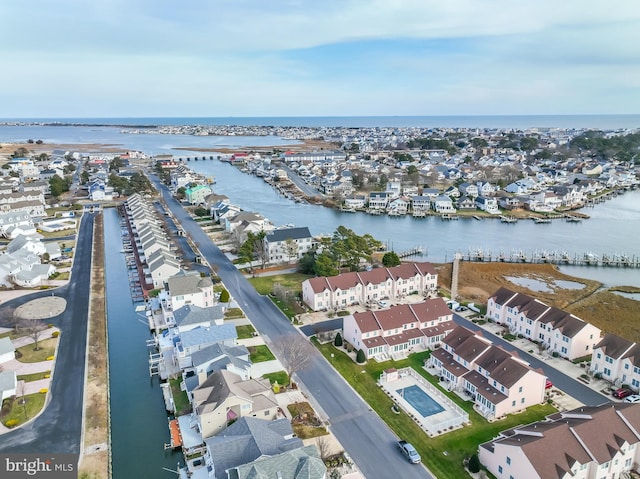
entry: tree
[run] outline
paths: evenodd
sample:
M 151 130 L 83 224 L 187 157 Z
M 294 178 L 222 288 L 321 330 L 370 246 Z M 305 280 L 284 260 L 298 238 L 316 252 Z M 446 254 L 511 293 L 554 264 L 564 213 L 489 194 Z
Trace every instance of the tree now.
M 338 332 L 335 337 L 334 342 L 334 346 L 339 347 L 341 347 L 343 344 L 343 340 L 341 334 Z
M 356 355 L 356 361 L 358 364 L 362 364 L 366 362 L 366 357 L 364 352 L 363 349 L 359 349 Z
M 292 333 L 278 338 L 273 344 L 275 350 L 288 375 L 291 385 L 293 385 L 293 375 L 297 370 L 304 369 L 311 361 L 313 349 L 309 342 L 297 333 Z
M 397 254 L 393 251 L 391 251 L 384 254 L 382 260 L 382 264 L 386 267 L 390 267 L 397 266 L 401 264 L 401 261 Z
M 186 189 L 185 187 L 182 187 L 178 188 L 175 195 L 178 200 L 183 200 L 186 196 Z
M 89 172 L 85 170 L 83 170 L 80 174 L 81 185 L 82 184 L 87 184 L 90 178 Z
M 321 253 L 316 256 L 314 271 L 317 276 L 336 276 L 339 272 L 338 263 L 326 252 Z
M 121 171 L 119 170 L 124 167 L 124 161 L 118 156 L 111 160 L 111 161 L 109 165 L 109 171 L 113 171 L 117 172 Z
M 70 178 L 67 177 L 63 178 L 55 174 L 49 181 L 51 195 L 55 197 L 59 196 L 63 193 L 69 190 L 71 182 Z
M 229 302 L 230 298 L 230 293 L 225 289 L 223 289 L 221 293 L 219 298 L 219 302 L 224 303 L 225 303 Z
M 47 329 L 48 327 L 44 322 L 39 319 L 33 318 L 28 318 L 20 320 L 20 327 L 34 342 L 34 351 L 41 349 L 39 346 L 39 340 L 41 335 L 43 331 Z
M 329 457 L 331 449 L 331 445 L 329 441 L 326 436 L 320 436 L 316 438 L 316 446 L 321 459 L 324 460 Z
M 289 238 L 285 240 L 284 249 L 286 255 L 287 255 L 289 262 L 298 257 L 298 246 L 297 242 L 293 239 Z
M 208 210 L 205 208 L 201 207 L 197 207 L 194 211 L 194 214 L 199 217 L 204 217 L 209 216 L 209 210 Z
M 480 463 L 478 455 L 475 452 L 469 459 L 468 466 L 469 472 L 474 473 L 474 474 L 479 472 L 480 470 Z

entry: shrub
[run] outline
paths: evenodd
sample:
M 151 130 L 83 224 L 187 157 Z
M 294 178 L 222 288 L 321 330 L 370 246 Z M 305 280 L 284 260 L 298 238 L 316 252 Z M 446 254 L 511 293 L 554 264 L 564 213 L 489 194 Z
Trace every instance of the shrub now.
M 39 390 L 39 393 L 44 394 L 45 394 L 49 391 L 48 390 L 47 388 L 43 388 Z
M 225 289 L 223 289 L 220 295 L 220 297 L 219 301 L 225 303 L 229 302 L 230 296 L 229 292 Z
M 45 359 L 48 361 L 52 361 L 54 358 L 54 356 L 50 356 Z
M 477 454 L 475 452 L 469 459 L 468 468 L 471 473 L 478 473 L 480 470 L 480 462 Z
M 334 340 L 334 346 L 338 347 L 342 346 L 343 342 L 342 337 L 340 333 L 337 333 Z
M 360 364 L 364 363 L 366 360 L 365 354 L 363 350 L 361 349 L 359 349 L 356 356 L 356 362 Z
M 12 428 L 18 425 L 18 420 L 16 419 L 8 419 L 5 424 L 7 428 Z
M 56 338 L 60 336 L 60 332 L 58 331 L 54 331 L 51 336 L 52 338 Z
M 556 358 L 559 357 L 559 353 L 557 351 L 553 351 L 552 353 L 552 357 Z
M 48 373 L 44 375 L 45 380 L 46 379 L 48 379 L 52 376 Z

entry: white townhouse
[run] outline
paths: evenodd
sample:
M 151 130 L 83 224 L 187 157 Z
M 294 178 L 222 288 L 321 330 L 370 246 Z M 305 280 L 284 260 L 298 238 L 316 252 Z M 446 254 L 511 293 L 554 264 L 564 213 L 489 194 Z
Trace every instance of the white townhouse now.
M 523 293 L 516 293 L 506 288 L 500 288 L 488 299 L 486 316 L 507 327 L 514 334 L 522 335 L 526 338 L 541 343 L 550 353 L 555 353 L 564 358 L 571 360 L 591 355 L 595 344 L 600 340 L 601 330 L 593 325 L 569 313 L 554 307 L 549 306 L 542 302 Z
M 433 209 L 438 213 L 455 213 L 456 210 L 450 197 L 446 195 L 439 195 L 433 200 L 431 204 Z
M 465 393 L 474 403 L 474 408 L 486 418 L 497 418 L 523 410 L 530 406 L 542 403 L 545 395 L 546 375 L 531 368 L 529 364 L 499 347 L 493 345 L 490 340 L 461 326 L 458 326 L 442 339 L 441 347 L 433 351 L 427 362 L 427 366 L 435 370 L 442 380 L 447 383 L 449 389 Z
M 496 198 L 492 197 L 486 197 L 480 196 L 475 199 L 475 203 L 477 208 L 490 214 L 498 214 L 499 212 L 498 203 Z
M 627 385 L 636 391 L 640 391 L 640 345 L 613 334 L 607 334 L 594 346 L 590 364 L 590 371 L 594 374 L 599 374 L 605 379 L 617 386 Z
M 397 298 L 416 293 L 425 295 L 435 293 L 437 289 L 437 272 L 431 263 L 425 262 L 405 263 L 398 266 L 389 268 L 375 268 L 370 271 L 344 273 L 334 277 L 318 277 L 305 280 L 302 284 L 302 299 L 314 311 L 342 308 L 349 305 L 358 304 L 369 304 L 382 299 Z
M 483 466 L 497 479 L 525 478 L 530 479 L 613 479 L 631 477 L 630 471 L 640 472 L 640 404 L 620 403 L 605 403 L 597 406 L 582 406 L 572 410 L 555 413 L 549 416 L 545 420 L 503 431 L 494 439 L 479 446 L 479 459 Z
M 272 264 L 275 263 L 285 263 L 298 260 L 316 244 L 309 231 L 308 227 L 294 227 L 292 228 L 286 228 L 276 229 L 266 234 L 264 244 L 265 251 L 267 255 L 267 261 Z
M 421 303 L 397 305 L 387 309 L 375 311 L 358 312 L 344 317 L 343 326 L 343 334 L 344 340 L 356 348 L 363 350 L 367 359 L 385 360 L 391 357 L 403 357 L 418 349 L 434 349 L 450 331 L 454 329 L 455 324 L 452 320 L 453 314 L 442 298 L 431 298 Z

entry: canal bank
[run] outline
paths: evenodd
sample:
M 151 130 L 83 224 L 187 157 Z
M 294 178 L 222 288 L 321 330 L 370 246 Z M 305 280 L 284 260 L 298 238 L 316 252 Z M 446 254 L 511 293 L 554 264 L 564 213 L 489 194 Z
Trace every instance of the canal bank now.
M 106 293 L 109 348 L 112 469 L 114 479 L 151 479 L 176 478 L 174 471 L 182 455 L 163 448 L 170 441 L 166 410 L 158 379 L 149 377 L 148 352 L 145 341 L 151 338 L 149 328 L 143 314 L 136 312 L 136 306 L 141 304 L 132 302 L 125 259 L 122 253 L 122 238 L 118 215 L 115 209 L 106 209 L 104 213 L 104 228 Z

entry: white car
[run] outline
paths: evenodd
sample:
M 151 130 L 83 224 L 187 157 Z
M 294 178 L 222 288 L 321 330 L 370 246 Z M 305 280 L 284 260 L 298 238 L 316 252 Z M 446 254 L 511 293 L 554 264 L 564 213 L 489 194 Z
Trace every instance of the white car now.
M 639 403 L 640 401 L 640 394 L 633 394 L 635 395 L 631 395 L 623 399 L 624 402 L 631 403 Z

